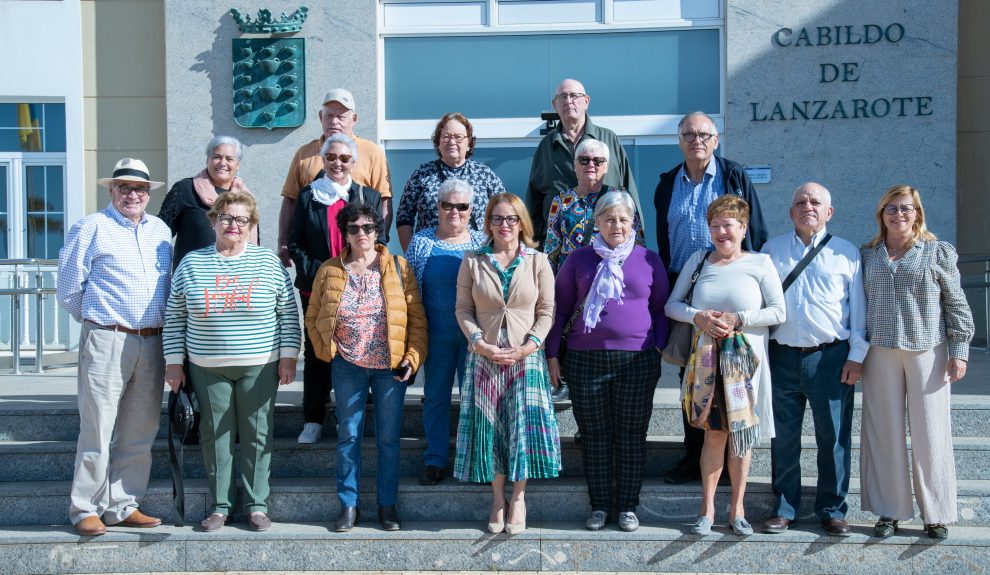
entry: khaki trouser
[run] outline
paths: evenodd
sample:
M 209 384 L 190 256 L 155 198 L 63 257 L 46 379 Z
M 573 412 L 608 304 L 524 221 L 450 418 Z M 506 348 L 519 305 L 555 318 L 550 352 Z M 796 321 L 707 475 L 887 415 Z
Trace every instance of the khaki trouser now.
M 956 495 L 956 478 L 950 419 L 950 386 L 946 375 L 947 359 L 946 345 L 942 344 L 934 349 L 921 352 L 871 347 L 864 363 L 863 378 L 863 408 L 861 466 L 862 508 L 883 517 L 901 520 L 913 519 L 912 484 L 924 524 L 957 522 Z M 908 462 L 905 420 L 905 398 L 907 405 L 907 417 L 910 427 L 913 474 Z
M 101 516 L 107 524 L 120 523 L 136 509 L 146 490 L 152 461 L 151 448 L 159 428 L 164 386 L 164 363 L 161 336 L 140 336 L 100 329 L 84 322 L 80 336 L 78 378 L 78 399 L 80 426 L 70 500 L 69 518 L 74 525 L 87 516 Z

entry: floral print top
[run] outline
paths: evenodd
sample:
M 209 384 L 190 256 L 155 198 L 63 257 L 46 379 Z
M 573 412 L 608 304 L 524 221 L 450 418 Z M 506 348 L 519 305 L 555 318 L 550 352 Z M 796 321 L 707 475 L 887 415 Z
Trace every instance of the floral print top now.
M 552 201 L 548 216 L 547 229 L 544 248 L 554 273 L 558 272 L 568 255 L 577 249 L 591 243 L 592 236 L 598 232 L 594 219 L 594 209 L 598 199 L 606 193 L 621 189 L 604 186 L 597 192 L 591 192 L 582 198 L 573 188 L 560 193 Z M 636 213 L 633 222 L 633 231 L 636 235 L 636 243 L 645 247 L 645 239 L 640 214 Z
M 345 360 L 358 366 L 373 369 L 386 369 L 391 368 L 386 305 L 383 293 L 380 262 L 376 261 L 364 274 L 354 274 L 347 268 L 347 279 L 342 293 L 333 336 L 338 352 Z
M 469 159 L 461 167 L 453 168 L 438 159 L 423 164 L 412 173 L 404 188 L 396 213 L 396 227 L 405 225 L 414 226 L 414 232 L 439 225 L 438 206 L 438 194 L 441 184 L 448 179 L 461 179 L 470 184 L 473 190 L 473 195 L 470 228 L 476 230 L 484 230 L 484 212 L 490 197 L 506 191 L 502 182 L 492 169 L 485 164 Z

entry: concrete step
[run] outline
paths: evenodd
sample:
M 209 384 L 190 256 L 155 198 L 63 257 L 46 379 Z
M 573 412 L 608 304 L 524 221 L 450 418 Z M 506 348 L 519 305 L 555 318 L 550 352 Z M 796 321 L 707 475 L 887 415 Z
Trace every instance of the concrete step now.
M 414 477 L 400 480 L 399 509 L 402 519 L 410 521 L 486 522 L 491 498 L 490 485 L 458 482 L 449 478 L 435 486 L 420 486 Z M 70 481 L 0 482 L 0 508 L 7 510 L 0 518 L 0 525 L 67 525 Z M 268 501 L 270 517 L 276 522 L 332 522 L 340 511 L 334 478 L 276 478 L 271 481 L 271 494 Z M 527 487 L 527 509 L 529 520 L 568 523 L 580 528 L 590 511 L 585 480 L 576 476 L 552 480 L 532 480 Z M 656 478 L 644 480 L 638 513 L 642 522 L 691 521 L 696 517 L 701 501 L 700 483 L 669 485 Z M 990 527 L 990 480 L 962 480 L 959 485 L 958 507 L 959 525 Z M 755 525 L 775 514 L 776 500 L 767 477 L 751 477 L 748 482 L 745 503 L 748 517 Z M 144 512 L 171 522 L 173 517 L 172 485 L 170 480 L 154 480 L 150 485 L 141 507 Z M 210 500 L 205 479 L 189 479 L 186 486 L 186 523 L 193 526 L 207 514 Z M 850 485 L 848 521 L 869 523 L 876 520 L 875 515 L 861 510 L 859 481 L 854 479 Z M 361 513 L 371 523 L 376 516 L 375 483 L 373 478 L 364 478 L 361 485 Z M 815 477 L 805 481 L 800 520 L 810 526 L 818 525 L 813 509 Z M 717 505 L 722 519 L 729 502 L 730 486 L 718 486 Z
M 816 529 L 794 529 L 785 534 L 736 537 L 722 525 L 706 538 L 689 534 L 687 522 L 647 524 L 632 534 L 609 528 L 593 533 L 576 526 L 529 519 L 527 531 L 517 536 L 487 534 L 482 524 L 406 521 L 401 532 L 383 532 L 370 520 L 346 534 L 330 533 L 327 523 L 279 524 L 263 534 L 248 531 L 244 525 L 230 525 L 218 532 L 198 533 L 189 528 L 162 527 L 150 530 L 112 527 L 104 537 L 80 538 L 68 527 L 19 527 L 0 530 L 0 564 L 8 575 L 127 572 L 323 571 L 502 571 L 736 573 L 841 573 L 869 575 L 892 573 L 984 574 L 989 572 L 990 527 L 951 527 L 949 539 L 936 542 L 925 537 L 917 527 L 902 530 L 900 535 L 883 540 L 871 537 L 872 525 L 856 525 L 852 537 L 829 538 Z
M 73 441 L 78 437 L 79 423 L 78 410 L 74 407 L 47 407 L 40 404 L 36 406 L 0 408 L 0 441 Z M 990 437 L 990 402 L 975 402 L 955 401 L 952 408 L 953 435 L 957 437 Z M 671 393 L 663 393 L 663 399 L 669 399 L 670 403 L 655 402 L 648 433 L 657 436 L 682 435 L 681 411 Z M 304 423 L 301 405 L 281 403 L 276 406 L 274 436 L 282 438 L 297 437 Z M 404 436 L 423 437 L 422 406 L 417 397 L 406 400 L 402 432 Z M 563 436 L 573 435 L 578 430 L 569 401 L 557 405 L 558 423 Z M 328 407 L 324 428 L 324 436 L 336 436 L 333 407 Z M 809 409 L 804 416 L 802 435 L 814 435 L 814 423 Z M 452 403 L 450 427 L 452 434 L 456 433 L 459 405 L 455 399 Z M 167 431 L 166 410 L 163 406 L 158 438 L 165 439 Z M 860 434 L 861 410 L 858 404 L 854 413 L 853 434 Z M 366 425 L 366 435 L 374 435 L 373 425 Z M 374 419 L 370 407 L 366 416 L 369 423 Z
M 0 478 L 6 481 L 32 481 L 69 480 L 72 476 L 76 445 L 71 441 L 0 441 Z M 272 477 L 328 477 L 333 475 L 336 451 L 334 438 L 326 438 L 315 444 L 301 445 L 293 438 L 276 438 L 273 445 Z M 976 438 L 958 437 L 954 441 L 957 478 L 962 479 L 981 479 L 989 476 L 987 463 L 990 452 L 990 438 Z M 647 439 L 646 477 L 659 477 L 683 456 L 682 438 L 672 436 L 652 436 Z M 417 476 L 423 465 L 421 457 L 427 443 L 422 438 L 402 438 L 399 475 L 409 477 Z M 583 474 L 580 449 L 571 436 L 561 439 L 563 456 L 563 476 L 575 476 Z M 152 479 L 166 479 L 171 477 L 166 440 L 156 440 L 152 450 L 153 454 Z M 770 442 L 761 442 L 754 448 L 751 471 L 754 476 L 770 476 Z M 809 477 L 817 475 L 815 440 L 811 437 L 802 437 L 801 476 Z M 186 477 L 205 477 L 199 446 L 187 446 L 185 457 Z M 362 443 L 362 471 L 365 476 L 373 476 L 376 469 L 376 454 L 374 438 L 365 438 Z M 859 437 L 853 437 L 852 477 L 859 477 Z

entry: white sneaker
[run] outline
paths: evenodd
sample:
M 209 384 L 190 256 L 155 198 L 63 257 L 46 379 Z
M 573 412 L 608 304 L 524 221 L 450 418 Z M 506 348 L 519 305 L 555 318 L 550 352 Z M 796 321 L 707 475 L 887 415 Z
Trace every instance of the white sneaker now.
M 315 423 L 305 423 L 304 427 L 298 438 L 298 443 L 303 444 L 310 444 L 315 443 L 321 439 L 322 425 Z

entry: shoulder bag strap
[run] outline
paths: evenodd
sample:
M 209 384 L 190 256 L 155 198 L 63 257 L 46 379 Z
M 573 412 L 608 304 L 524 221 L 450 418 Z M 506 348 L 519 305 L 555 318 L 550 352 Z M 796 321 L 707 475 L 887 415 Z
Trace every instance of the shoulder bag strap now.
M 782 283 L 782 290 L 785 292 L 805 269 L 810 262 L 824 247 L 832 237 L 831 233 L 826 235 L 816 247 L 807 253 L 791 271 Z
M 688 292 L 687 292 L 685 300 L 688 305 L 690 305 L 692 301 L 694 288 L 697 280 L 699 277 L 705 262 L 712 252 L 712 250 L 707 250 L 691 277 L 691 284 Z

